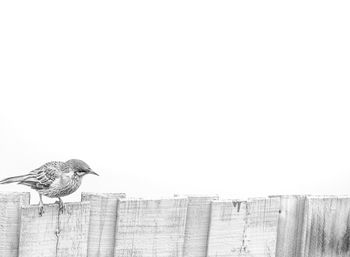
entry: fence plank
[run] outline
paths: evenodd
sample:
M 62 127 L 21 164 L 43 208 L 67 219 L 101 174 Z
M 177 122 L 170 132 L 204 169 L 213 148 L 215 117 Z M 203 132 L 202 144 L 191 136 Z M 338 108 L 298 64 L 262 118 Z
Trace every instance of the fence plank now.
M 306 196 L 291 195 L 293 196 L 280 196 L 281 202 L 280 213 L 279 217 L 277 237 L 276 254 L 277 257 L 299 257 L 301 253 L 302 233 L 303 224 L 304 218 L 304 211 Z
M 209 227 L 210 217 L 211 201 L 217 199 L 217 196 L 188 196 L 188 204 L 186 220 L 186 224 L 184 244 L 184 257 L 206 257 L 207 251 L 207 246 Z
M 38 206 L 33 206 L 22 208 L 21 223 L 21 233 L 19 251 L 19 257 L 49 257 L 53 256 L 66 257 L 85 257 L 87 252 L 87 243 L 90 208 L 89 203 L 65 203 L 65 213 L 58 215 L 58 205 L 56 204 L 45 205 L 45 212 L 42 217 L 38 215 Z
M 246 236 L 247 234 L 246 243 L 247 241 L 246 254 L 247 256 L 266 257 L 271 257 L 275 256 L 276 248 L 277 235 L 277 231 L 280 207 L 280 198 L 257 198 L 248 200 L 247 211 L 247 219 Z
M 218 200 L 212 202 L 211 209 L 211 214 L 209 231 L 207 257 L 228 257 L 241 256 L 244 252 L 245 242 L 244 233 L 246 222 L 246 201 Z
M 116 233 L 115 257 L 170 257 L 182 257 L 187 207 L 187 198 L 176 198 L 172 199 L 153 200 L 121 199 L 118 202 Z
M 208 257 L 226 257 L 243 256 L 266 257 L 275 256 L 276 238 L 280 203 L 279 199 L 262 198 L 260 199 L 251 199 L 247 202 L 227 201 L 212 201 L 212 207 L 208 246 Z
M 86 201 L 90 201 L 90 220 L 88 242 L 88 257 L 108 257 L 113 256 L 114 250 L 115 237 L 115 233 L 117 213 L 117 204 L 119 198 L 125 198 L 125 193 L 103 193 L 105 194 L 87 193 L 83 192 L 81 196 L 82 202 Z
M 20 228 L 20 214 L 21 206 L 29 205 L 30 197 L 30 193 L 22 193 L 8 192 L 10 193 L 1 192 L 0 195 L 0 256 L 13 257 L 17 257 L 18 255 L 19 236 Z
M 306 201 L 305 210 L 303 232 L 302 257 L 326 257 L 330 256 L 335 257 L 339 257 L 350 256 L 350 197 L 307 197 Z

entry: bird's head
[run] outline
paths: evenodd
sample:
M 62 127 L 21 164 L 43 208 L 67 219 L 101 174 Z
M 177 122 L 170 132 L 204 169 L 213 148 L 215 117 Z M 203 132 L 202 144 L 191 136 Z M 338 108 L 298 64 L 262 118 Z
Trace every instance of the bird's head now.
M 70 159 L 72 160 L 68 160 L 66 163 L 74 172 L 77 176 L 82 177 L 88 174 L 91 174 L 99 176 L 99 175 L 90 168 L 88 164 L 87 165 L 84 161 L 77 159 Z

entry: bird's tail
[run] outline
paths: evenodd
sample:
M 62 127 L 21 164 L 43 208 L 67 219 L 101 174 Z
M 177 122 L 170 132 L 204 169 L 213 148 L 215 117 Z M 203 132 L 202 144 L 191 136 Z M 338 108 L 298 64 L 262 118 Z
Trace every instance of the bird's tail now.
M 4 179 L 0 181 L 0 184 L 7 184 L 11 183 L 20 182 L 24 180 L 29 175 L 27 174 L 25 175 L 23 175 L 11 177 Z

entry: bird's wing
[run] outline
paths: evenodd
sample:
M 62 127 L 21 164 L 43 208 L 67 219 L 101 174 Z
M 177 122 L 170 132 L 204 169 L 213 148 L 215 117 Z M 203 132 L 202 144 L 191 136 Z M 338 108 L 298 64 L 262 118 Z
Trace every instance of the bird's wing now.
M 23 184 L 29 186 L 34 189 L 38 190 L 43 189 L 48 187 L 61 175 L 62 171 L 61 171 L 63 163 L 59 162 L 49 162 L 38 168 L 30 172 L 27 177 L 23 180 L 19 182 L 19 184 Z

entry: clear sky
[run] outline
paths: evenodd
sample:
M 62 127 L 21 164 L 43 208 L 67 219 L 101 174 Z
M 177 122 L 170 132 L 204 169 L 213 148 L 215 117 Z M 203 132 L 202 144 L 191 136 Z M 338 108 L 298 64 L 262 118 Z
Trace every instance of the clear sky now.
M 125 192 L 130 196 L 145 197 L 168 197 L 174 194 L 218 194 L 225 198 L 235 198 L 276 194 L 350 194 L 350 3 L 343 1 L 294 1 L 286 3 L 278 1 L 68 1 L 0 2 L 0 176 L 7 177 L 27 172 L 50 160 L 82 159 L 100 173 L 100 177 L 91 176 L 84 179 L 80 191 Z M 1 185 L 0 191 L 27 190 L 22 186 Z M 77 193 L 68 199 L 74 200 L 80 198 Z

